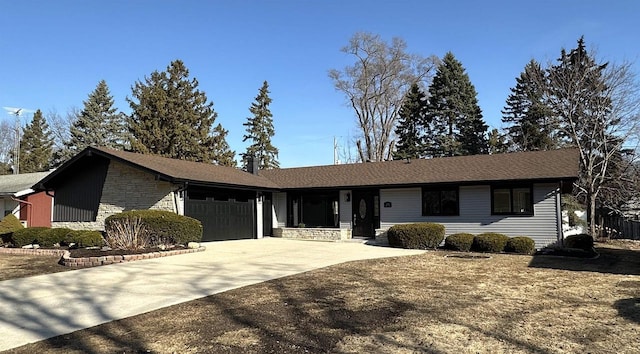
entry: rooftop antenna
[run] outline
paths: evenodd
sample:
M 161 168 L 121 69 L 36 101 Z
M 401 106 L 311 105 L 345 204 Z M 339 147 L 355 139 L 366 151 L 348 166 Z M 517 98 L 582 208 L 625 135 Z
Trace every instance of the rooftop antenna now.
M 20 156 L 20 145 L 21 125 L 20 118 L 23 114 L 35 112 L 32 110 L 22 108 L 8 107 L 3 107 L 7 113 L 16 117 L 15 138 L 13 152 L 13 174 L 19 174 Z

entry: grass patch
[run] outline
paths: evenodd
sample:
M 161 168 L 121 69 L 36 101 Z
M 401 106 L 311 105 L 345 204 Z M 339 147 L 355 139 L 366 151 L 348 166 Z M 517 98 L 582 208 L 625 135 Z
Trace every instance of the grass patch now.
M 59 272 L 73 270 L 58 264 L 61 256 L 28 255 L 0 254 L 0 281 L 5 280 Z

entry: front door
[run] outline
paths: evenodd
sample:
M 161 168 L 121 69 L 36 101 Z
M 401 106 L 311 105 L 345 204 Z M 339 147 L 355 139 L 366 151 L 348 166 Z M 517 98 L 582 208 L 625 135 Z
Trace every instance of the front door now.
M 273 228 L 272 221 L 272 193 L 265 193 L 263 199 L 263 236 L 272 236 L 272 226 Z
M 378 217 L 377 213 L 378 207 L 375 203 L 378 199 L 378 195 L 377 191 L 371 190 L 352 190 L 352 204 L 353 218 L 352 216 L 353 227 L 352 234 L 356 237 L 362 237 L 371 238 L 375 237 L 375 228 L 378 221 Z

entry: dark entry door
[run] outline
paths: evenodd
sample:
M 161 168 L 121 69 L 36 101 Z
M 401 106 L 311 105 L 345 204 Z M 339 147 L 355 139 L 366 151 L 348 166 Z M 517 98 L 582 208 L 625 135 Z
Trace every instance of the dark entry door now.
M 265 193 L 263 201 L 263 236 L 271 236 L 272 234 L 273 223 L 272 218 L 272 193 Z
M 354 236 L 371 238 L 375 236 L 375 228 L 378 221 L 378 217 L 377 213 L 378 207 L 375 203 L 378 199 L 377 191 L 371 190 L 361 190 L 363 191 L 354 190 L 352 193 L 352 207 L 353 217 L 352 215 L 353 228 L 352 232 Z

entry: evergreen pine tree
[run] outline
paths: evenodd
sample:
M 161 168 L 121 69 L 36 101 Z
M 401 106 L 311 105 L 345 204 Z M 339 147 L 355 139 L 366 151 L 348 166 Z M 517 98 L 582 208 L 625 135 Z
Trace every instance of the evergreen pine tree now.
M 502 134 L 496 129 L 492 129 L 488 135 L 488 143 L 489 151 L 488 149 L 489 154 L 504 153 L 508 151 L 508 144 L 506 141 L 506 136 Z
M 417 84 L 413 84 L 405 97 L 404 102 L 399 111 L 399 116 L 398 125 L 395 130 L 397 138 L 396 150 L 393 155 L 393 159 L 418 158 L 424 156 L 425 150 L 423 126 L 425 121 L 426 97 Z
M 107 147 L 115 149 L 124 149 L 126 140 L 123 114 L 118 112 L 114 105 L 114 100 L 105 81 L 103 80 L 98 83 L 95 90 L 90 93 L 87 99 L 84 103 L 83 109 L 78 113 L 76 118 L 70 128 L 70 136 L 69 141 L 65 142 L 65 148 L 61 153 L 61 160 L 66 160 L 89 146 L 98 146 Z
M 37 110 L 34 114 L 32 122 L 25 127 L 20 142 L 20 152 L 19 169 L 20 173 L 24 173 L 41 172 L 46 171 L 50 168 L 52 160 L 52 152 L 53 140 L 49 131 L 49 127 L 40 110 Z
M 510 125 L 505 130 L 511 149 L 517 151 L 549 150 L 554 148 L 559 144 L 555 139 L 557 130 L 551 119 L 552 114 L 549 107 L 544 101 L 545 85 L 545 74 L 539 63 L 532 59 L 526 66 L 524 70 L 516 80 L 516 86 L 512 88 L 502 112 L 503 116 L 502 122 Z
M 162 72 L 155 71 L 143 81 L 137 81 L 132 89 L 133 98 L 127 98 L 132 111 L 128 121 L 132 150 L 143 153 L 153 153 L 168 157 L 194 161 L 225 164 L 227 156 L 217 156 L 221 142 L 216 143 L 216 138 L 224 140 L 224 136 L 215 136 L 211 135 L 213 127 L 217 114 L 213 108 L 213 102 L 208 102 L 206 94 L 198 89 L 199 84 L 196 78 L 190 79 L 188 70 L 181 60 L 175 60 Z
M 272 115 L 268 105 L 273 101 L 269 96 L 268 84 L 265 80 L 249 110 L 254 116 L 248 118 L 244 124 L 247 133 L 243 137 L 243 141 L 251 140 L 251 145 L 247 147 L 246 153 L 241 154 L 243 162 L 243 167 L 246 171 L 250 155 L 259 160 L 258 167 L 261 169 L 268 169 L 279 168 L 278 155 L 278 149 L 272 145 L 271 139 L 275 134 Z
M 477 93 L 462 65 L 451 52 L 448 52 L 439 66 L 429 89 L 429 98 L 427 106 L 426 117 L 431 126 L 432 134 L 427 136 L 427 144 L 432 146 L 428 154 L 435 157 L 442 156 L 469 155 L 487 153 L 488 147 L 486 134 L 488 127 L 484 121 L 477 100 Z
M 235 159 L 235 151 L 232 151 L 226 140 L 226 138 L 228 131 L 223 128 L 221 124 L 219 124 L 214 128 L 213 145 L 212 149 L 214 156 L 217 156 L 216 161 L 218 165 L 233 167 L 237 167 L 237 163 Z

